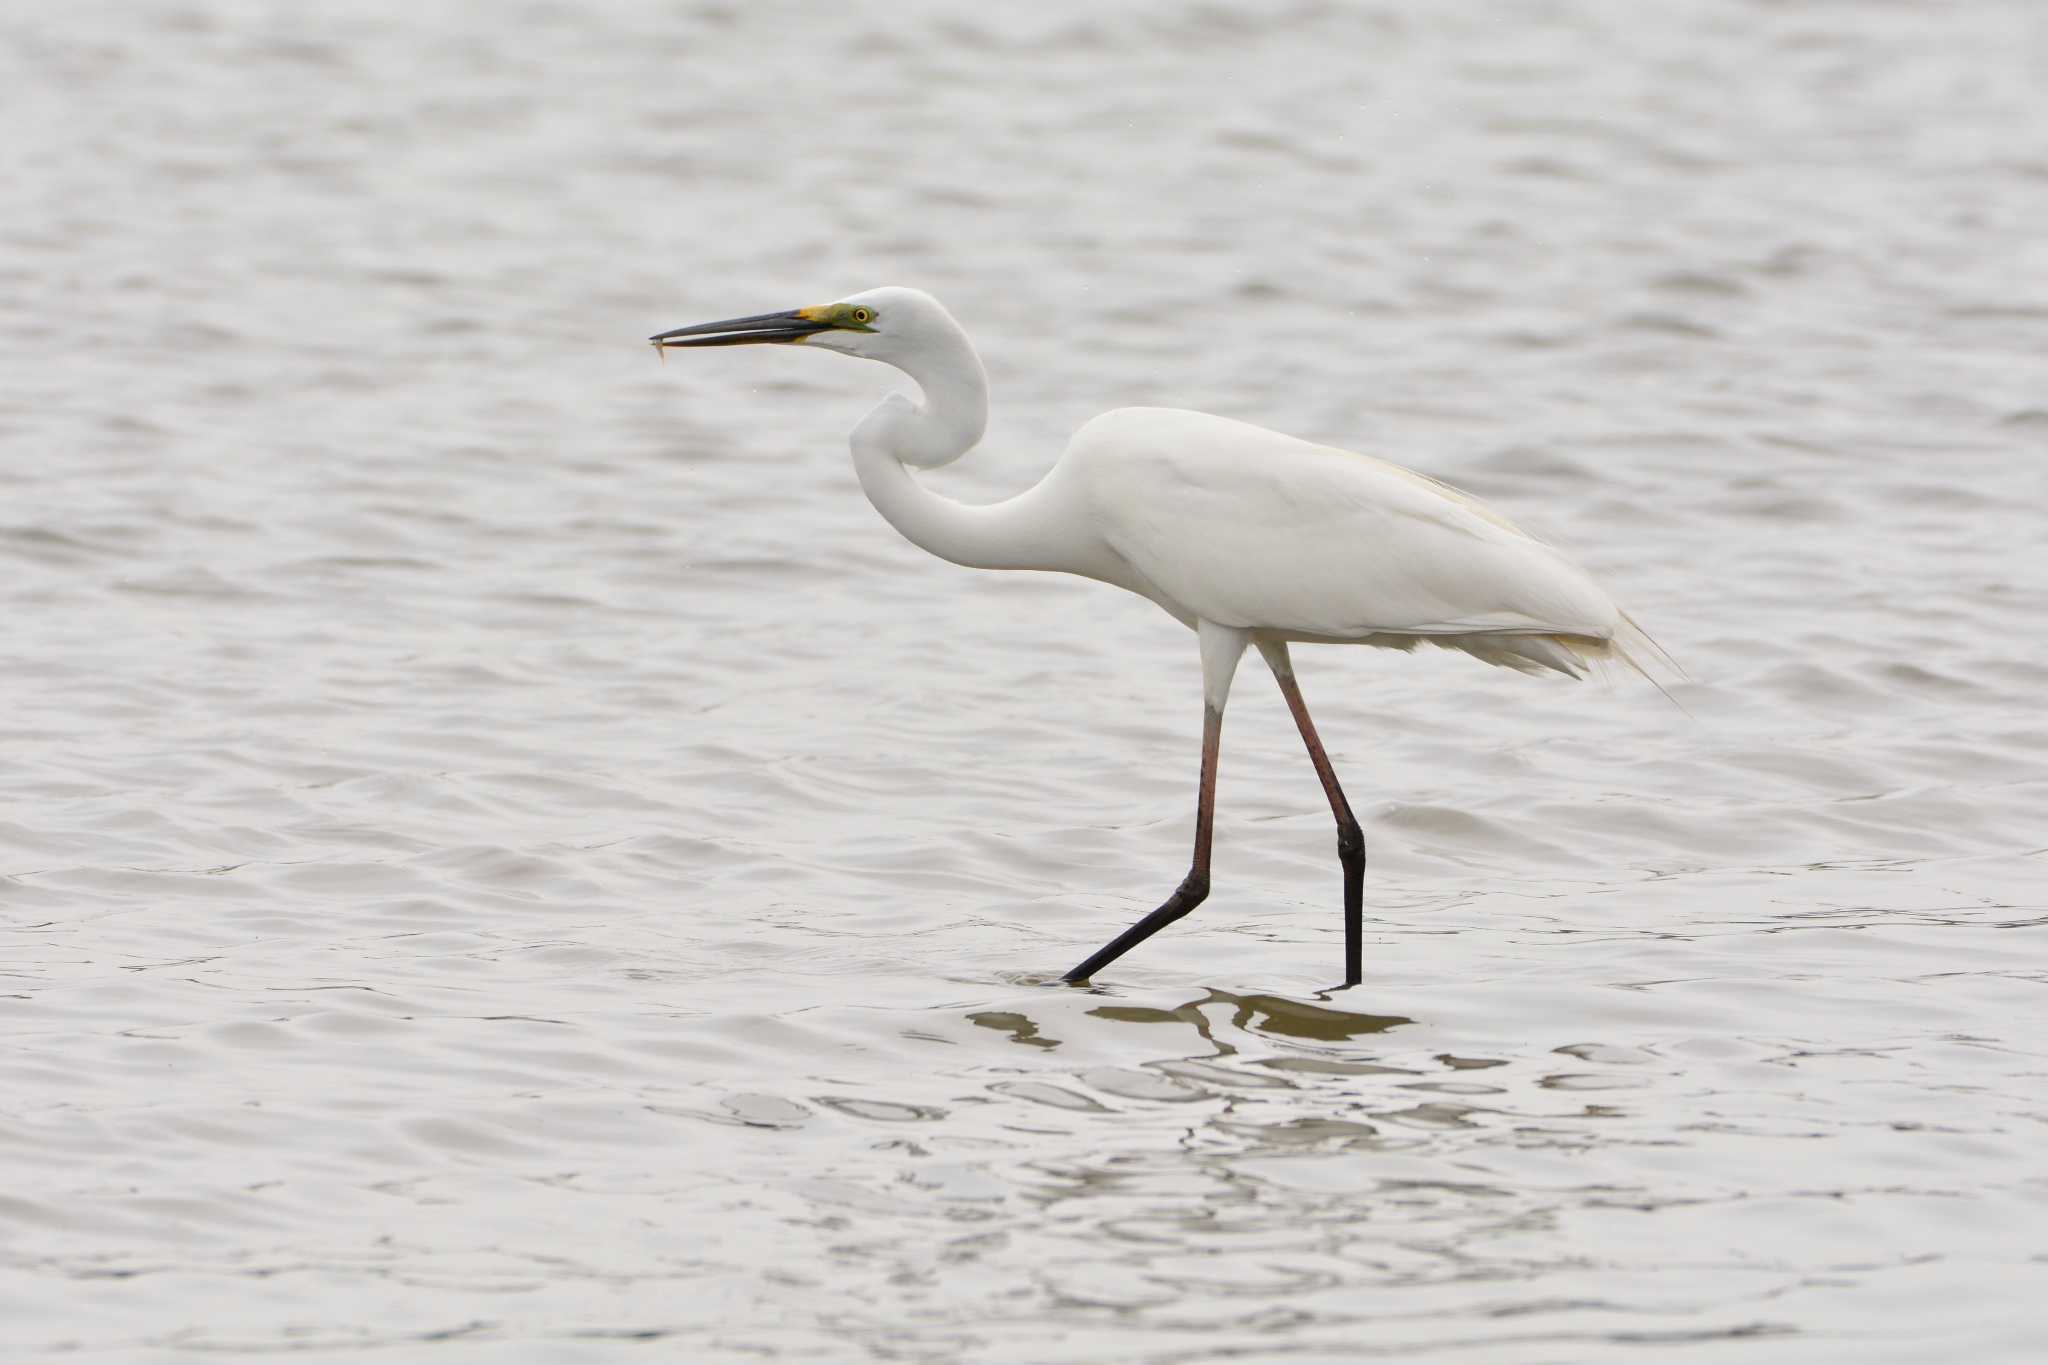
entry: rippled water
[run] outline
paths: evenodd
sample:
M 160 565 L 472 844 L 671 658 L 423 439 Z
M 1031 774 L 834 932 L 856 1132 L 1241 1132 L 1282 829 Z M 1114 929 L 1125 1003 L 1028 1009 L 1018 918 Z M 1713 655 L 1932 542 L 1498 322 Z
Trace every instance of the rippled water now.
M 1092 1361 L 2031 1361 L 2048 1338 L 2044 1056 L 2048 369 L 2048 10 L 2010 3 L 1051 4 L 350 6 L 346 16 L 198 0 L 19 12 L 1 21 L 10 171 L 0 189 L 0 574 L 8 681 L 0 831 L 0 1349 L 18 1358 L 175 1359 L 225 1351 L 319 1359 Z M 1192 405 L 1399 458 L 1471 488 L 1580 556 L 1690 669 L 1679 712 L 1646 688 L 1525 679 L 1450 657 L 1302 648 L 1302 680 L 1368 830 L 1368 982 L 1342 992 L 1333 832 L 1276 692 L 1248 663 L 1225 734 L 1215 895 L 1084 992 L 1051 979 L 1163 896 L 1184 869 L 1201 708 L 1193 639 L 1153 607 L 1092 584 L 954 570 L 897 541 L 857 494 L 842 436 L 891 376 L 828 356 L 740 351 L 652 360 L 647 332 L 895 283 L 937 291 L 982 342 L 998 404 L 987 447 L 938 480 L 967 499 L 1022 487 L 1087 416 L 1127 402 Z

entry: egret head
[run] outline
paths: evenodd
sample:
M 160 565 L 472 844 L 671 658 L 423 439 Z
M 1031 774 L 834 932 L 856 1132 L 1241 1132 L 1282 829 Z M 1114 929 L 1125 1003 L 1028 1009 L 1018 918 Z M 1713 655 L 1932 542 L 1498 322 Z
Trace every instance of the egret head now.
M 689 326 L 658 334 L 649 339 L 658 349 L 763 344 L 799 344 L 899 365 L 930 349 L 965 342 L 960 327 L 935 299 L 917 289 L 887 287 L 864 292 L 835 303 Z

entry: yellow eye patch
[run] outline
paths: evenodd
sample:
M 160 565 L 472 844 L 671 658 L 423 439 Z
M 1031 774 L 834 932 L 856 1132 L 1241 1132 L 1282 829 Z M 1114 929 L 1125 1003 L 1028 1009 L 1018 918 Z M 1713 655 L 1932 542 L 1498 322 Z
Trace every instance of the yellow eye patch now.
M 875 330 L 872 325 L 877 319 L 876 311 L 869 305 L 839 303 L 798 309 L 798 315 L 807 321 L 826 324 L 836 329 L 867 332 Z

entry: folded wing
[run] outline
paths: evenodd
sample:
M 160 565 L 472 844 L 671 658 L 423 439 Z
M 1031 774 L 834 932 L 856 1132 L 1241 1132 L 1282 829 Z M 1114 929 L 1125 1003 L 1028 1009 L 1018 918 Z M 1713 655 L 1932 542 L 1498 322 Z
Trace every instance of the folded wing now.
M 1427 639 L 1507 666 L 1555 668 L 1577 674 L 1579 659 L 1596 656 L 1627 624 L 1612 600 L 1577 566 L 1467 495 L 1391 463 L 1206 414 L 1170 409 L 1123 409 L 1100 417 L 1077 433 L 1074 445 L 1102 539 L 1173 603 L 1201 619 L 1303 639 L 1348 640 L 1406 647 Z

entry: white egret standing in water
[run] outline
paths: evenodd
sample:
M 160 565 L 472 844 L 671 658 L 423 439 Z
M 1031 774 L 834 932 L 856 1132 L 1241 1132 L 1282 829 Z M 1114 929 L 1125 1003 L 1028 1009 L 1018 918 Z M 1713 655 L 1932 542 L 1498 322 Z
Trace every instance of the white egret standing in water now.
M 850 442 L 860 484 L 875 507 L 906 539 L 942 558 L 968 567 L 1066 572 L 1102 581 L 1150 599 L 1198 634 L 1206 701 L 1193 852 L 1189 873 L 1163 904 L 1064 976 L 1081 982 L 1199 904 L 1208 893 L 1220 727 L 1233 676 L 1245 647 L 1256 645 L 1278 682 L 1336 818 L 1344 893 L 1346 985 L 1361 981 L 1363 837 L 1302 699 L 1288 651 L 1293 642 L 1365 644 L 1407 650 L 1424 642 L 1522 671 L 1582 675 L 1589 660 L 1613 657 L 1633 665 L 1655 646 L 1584 572 L 1474 499 L 1401 466 L 1201 412 L 1153 408 L 1114 409 L 1085 424 L 1038 485 L 994 505 L 965 505 L 934 493 L 911 471 L 949 464 L 978 443 L 988 417 L 986 373 L 962 328 L 934 298 L 916 290 L 891 286 L 831 304 L 679 328 L 650 338 L 664 349 L 782 342 L 879 361 L 906 372 L 922 390 L 922 402 L 894 392 L 855 427 Z

